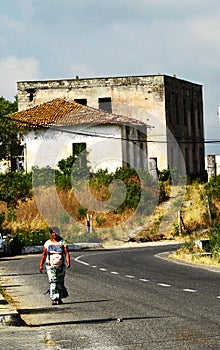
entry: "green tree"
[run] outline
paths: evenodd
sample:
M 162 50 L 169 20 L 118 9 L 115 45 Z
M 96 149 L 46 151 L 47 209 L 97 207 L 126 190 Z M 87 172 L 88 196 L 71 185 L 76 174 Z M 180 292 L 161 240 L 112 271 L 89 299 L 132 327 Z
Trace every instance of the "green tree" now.
M 0 116 L 5 116 L 15 112 L 18 110 L 18 105 L 17 96 L 15 96 L 15 98 L 14 102 L 9 101 L 5 99 L 1 95 L 0 100 Z
M 9 172 L 4 174 L 0 174 L 0 201 L 2 201 L 6 203 L 8 208 L 12 208 L 10 209 L 15 210 L 19 203 L 19 201 L 24 202 L 25 202 L 27 198 L 31 198 L 32 196 L 32 178 L 31 173 L 27 174 L 20 172 Z
M 14 102 L 11 102 L 7 100 L 2 97 L 0 97 L 0 160 L 11 161 L 12 158 L 17 156 L 19 154 L 20 150 L 19 145 L 20 147 L 20 143 L 17 137 L 18 131 L 16 124 L 10 119 L 9 115 L 17 111 L 17 97 Z
M 220 198 L 220 175 L 216 176 L 212 176 L 209 182 L 205 184 L 205 188 L 208 196 L 210 199 L 218 200 L 219 202 Z

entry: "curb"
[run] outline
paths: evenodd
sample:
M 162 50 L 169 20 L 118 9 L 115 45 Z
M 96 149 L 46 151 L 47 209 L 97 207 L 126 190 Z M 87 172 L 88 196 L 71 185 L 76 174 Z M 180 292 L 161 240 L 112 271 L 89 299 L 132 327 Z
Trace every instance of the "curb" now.
M 100 243 L 76 243 L 72 244 L 68 244 L 69 251 L 75 251 L 83 249 L 102 248 L 102 244 Z M 22 254 L 27 254 L 42 253 L 43 251 L 43 246 L 30 246 L 22 248 Z
M 0 326 L 26 326 L 25 322 L 22 319 L 19 313 L 10 305 L 8 303 L 5 299 L 1 293 L 0 295 Z

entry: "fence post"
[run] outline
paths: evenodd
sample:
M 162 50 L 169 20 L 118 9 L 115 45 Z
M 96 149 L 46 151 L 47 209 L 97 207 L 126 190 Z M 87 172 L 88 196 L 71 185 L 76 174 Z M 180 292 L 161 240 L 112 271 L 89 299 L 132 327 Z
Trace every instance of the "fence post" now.
M 210 206 L 207 194 L 206 197 L 207 208 L 209 217 L 210 226 L 211 224 L 212 226 L 212 220 L 211 215 Z

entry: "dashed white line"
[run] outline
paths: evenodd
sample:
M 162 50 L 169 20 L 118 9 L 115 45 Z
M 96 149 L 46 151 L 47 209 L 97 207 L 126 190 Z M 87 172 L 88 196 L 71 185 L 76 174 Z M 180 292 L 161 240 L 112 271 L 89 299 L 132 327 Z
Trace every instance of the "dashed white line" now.
M 189 289 L 185 288 L 187 289 L 183 289 L 183 291 L 188 292 L 194 293 L 198 291 L 193 289 Z
M 149 282 L 149 280 L 147 279 L 142 278 L 138 280 L 141 280 L 139 281 L 145 282 Z
M 171 285 L 163 283 L 158 283 L 159 286 L 166 287 L 171 287 Z
M 90 266 L 90 264 L 84 261 L 78 260 L 83 256 L 78 256 L 75 260 L 80 263 L 87 266 Z M 197 291 L 196 289 L 184 288 L 186 289 L 182 289 L 182 291 L 192 293 L 196 293 Z M 171 285 L 170 284 L 162 283 L 157 283 L 158 286 L 165 287 L 171 287 Z M 135 276 L 133 275 L 125 275 L 126 278 L 135 279 Z M 149 280 L 144 278 L 140 278 L 139 281 L 145 282 L 149 282 Z M 119 275 L 119 273 L 115 271 L 111 271 L 110 273 L 115 275 Z M 99 268 L 100 271 L 109 271 L 105 268 Z M 97 268 L 97 266 L 96 265 L 92 265 L 93 268 Z M 220 299 L 220 295 L 218 295 L 217 298 Z

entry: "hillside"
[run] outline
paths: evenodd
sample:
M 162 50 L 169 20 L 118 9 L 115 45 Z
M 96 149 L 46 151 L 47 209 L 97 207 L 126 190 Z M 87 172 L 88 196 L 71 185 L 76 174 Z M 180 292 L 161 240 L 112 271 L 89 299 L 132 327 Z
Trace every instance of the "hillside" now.
M 104 242 L 109 241 L 123 242 L 131 240 L 144 242 L 145 241 L 167 239 L 186 238 L 190 235 L 195 234 L 200 236 L 205 234 L 205 230 L 209 227 L 209 219 L 204 189 L 204 184 L 196 184 L 184 186 L 172 186 L 170 190 L 170 198 L 162 203 L 155 205 L 150 215 L 137 215 L 134 210 L 128 208 L 122 212 L 117 212 L 93 213 L 92 218 L 92 232 L 87 233 L 86 226 L 86 216 L 89 212 L 83 210 L 74 196 L 71 190 L 67 191 L 59 191 L 58 195 L 64 209 L 61 213 L 57 206 L 52 206 L 52 215 L 54 221 L 58 222 L 63 236 L 71 242 L 88 241 L 93 241 L 95 240 Z M 51 206 L 49 205 L 53 200 L 53 195 L 50 191 L 42 191 L 40 202 L 38 197 L 37 204 L 35 198 L 19 205 L 14 216 L 10 218 L 10 212 L 6 215 L 7 219 L 4 224 L 5 227 L 10 228 L 14 231 L 24 228 L 34 231 L 46 227 L 48 223 L 45 219 L 49 213 L 44 210 L 44 218 L 39 211 L 40 207 L 44 206 L 45 210 Z M 106 196 L 104 188 L 100 188 L 98 192 L 93 194 L 102 200 Z M 1 210 L 8 211 L 3 204 Z M 180 223 L 180 213 L 182 220 Z

